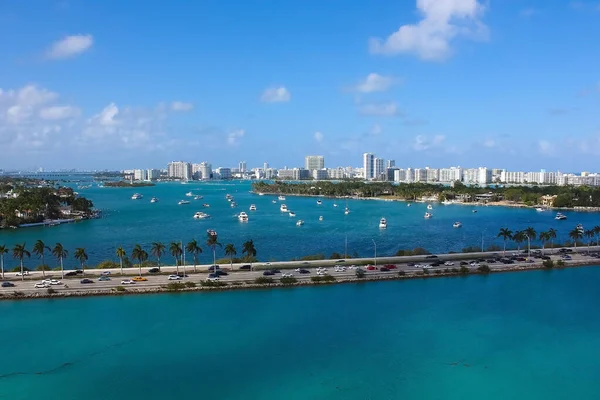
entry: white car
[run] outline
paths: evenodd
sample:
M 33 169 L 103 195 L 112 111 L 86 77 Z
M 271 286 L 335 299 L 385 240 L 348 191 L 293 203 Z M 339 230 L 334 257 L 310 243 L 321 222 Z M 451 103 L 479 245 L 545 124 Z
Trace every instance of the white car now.
M 337 266 L 334 268 L 335 273 L 336 272 L 345 272 L 346 270 L 346 268 L 345 267 Z
M 103 271 L 101 275 L 107 276 L 111 274 L 111 272 L 109 271 Z
M 281 277 L 284 278 L 289 278 L 293 277 L 293 274 L 289 273 L 283 273 Z
M 300 272 L 300 268 L 296 268 L 295 271 L 296 272 L 300 273 L 298 272 Z
M 51 280 L 50 281 L 50 285 L 62 285 L 62 282 L 58 280 L 54 279 L 53 279 Z
M 454 264 L 454 262 L 448 261 L 447 261 L 443 264 L 446 266 L 453 266 Z
M 34 285 L 34 288 L 48 288 L 51 286 L 48 284 L 43 282 L 39 282 Z
M 469 265 L 473 267 L 479 267 L 480 264 L 474 261 L 469 264 Z
M 134 281 L 130 279 L 125 279 L 127 280 L 122 280 L 121 283 L 122 284 L 124 285 L 135 284 L 135 281 Z
M 220 280 L 219 277 L 209 277 L 208 276 L 207 281 L 218 281 Z
M 347 268 L 351 270 L 358 268 L 356 266 L 356 265 L 352 265 Z
M 16 273 L 16 276 L 28 276 L 30 275 L 29 271 L 24 271 L 23 273 L 19 272 Z
M 41 281 L 41 283 L 50 285 L 52 281 L 51 279 L 45 279 Z
M 324 271 L 319 271 L 319 269 L 316 273 L 318 274 L 316 275 L 326 275 L 326 272 Z
M 180 276 L 176 275 L 169 275 L 168 278 L 168 280 L 180 280 L 181 278 Z

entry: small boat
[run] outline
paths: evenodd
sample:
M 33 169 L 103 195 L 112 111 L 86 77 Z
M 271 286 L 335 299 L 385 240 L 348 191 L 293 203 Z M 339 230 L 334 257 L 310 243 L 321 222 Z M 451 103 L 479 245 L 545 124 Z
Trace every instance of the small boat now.
M 452 202 L 447 200 L 446 200 L 442 201 L 443 206 L 444 205 L 448 205 L 453 203 Z
M 427 207 L 428 210 L 432 210 L 433 208 L 431 204 L 428 204 Z
M 432 217 L 434 215 L 428 212 L 426 212 L 424 216 L 425 219 L 428 219 Z
M 289 216 L 291 217 L 295 217 L 296 216 L 295 212 L 291 211 L 289 211 Z
M 233 201 L 233 197 L 231 197 L 227 198 L 228 203 L 229 202 L 232 202 Z
M 380 219 L 379 228 L 382 229 L 386 229 L 387 227 L 387 222 L 386 218 L 381 217 L 383 218 Z
M 582 224 L 580 223 L 576 226 L 576 230 L 580 232 L 581 233 L 583 233 L 584 232 L 584 228 Z
M 286 200 L 285 196 L 281 195 L 277 198 L 279 199 L 277 200 L 284 201 Z
M 229 194 L 226 194 L 225 198 L 226 196 L 226 199 L 230 199 L 234 197 Z
M 455 222 L 453 225 L 454 228 L 458 228 L 462 227 L 462 223 L 460 222 Z
M 472 213 L 477 213 L 478 212 L 475 208 L 474 210 L 473 208 Z
M 346 215 L 348 215 L 350 212 L 349 208 L 347 207 L 346 206 L 344 213 Z
M 181 200 L 177 203 L 180 205 L 183 205 L 190 204 L 190 202 L 186 200 Z
M 321 205 L 322 203 L 322 201 L 321 200 L 317 200 L 317 205 Z
M 202 206 L 206 208 L 210 207 L 210 204 L 206 203 L 202 204 Z
M 337 207 L 339 206 L 335 203 L 334 202 L 333 207 Z
M 568 218 L 565 215 L 559 212 L 558 212 L 555 217 L 556 220 L 565 220 Z
M 298 220 L 296 223 L 297 226 L 300 226 L 304 225 L 304 221 L 302 220 Z
M 319 216 L 319 221 L 323 221 L 323 216 Z
M 249 208 L 250 211 L 256 211 L 256 207 L 255 204 L 251 204 Z
M 537 207 L 534 209 L 538 212 L 542 212 L 545 210 L 541 207 Z
M 143 195 L 139 194 L 140 193 L 136 193 L 132 195 L 131 199 L 134 200 L 138 200 L 143 198 Z
M 195 197 L 194 195 L 194 200 L 198 200 L 203 199 L 203 196 L 197 195 Z
M 409 203 L 408 202 L 407 207 L 411 207 L 412 205 L 413 204 Z
M 241 222 L 248 222 L 248 215 L 244 212 L 240 212 L 238 216 L 238 220 Z
M 286 205 L 285 204 L 281 204 L 280 209 L 281 212 L 289 212 L 289 211 Z
M 260 196 L 264 196 L 264 193 L 260 192 L 257 194 Z
M 196 212 L 193 217 L 195 219 L 206 219 L 210 217 L 211 216 L 207 214 L 202 212 Z
M 193 197 L 194 196 L 192 192 L 188 192 L 184 195 L 188 197 Z
M 208 235 L 211 236 L 217 236 L 217 232 L 216 231 L 212 229 L 208 229 L 207 232 Z
M 151 201 L 149 202 L 154 203 L 155 203 L 159 201 L 159 199 L 155 197 L 152 197 Z
M 276 204 L 278 202 L 276 200 L 272 200 L 272 203 Z
M 231 208 L 233 208 L 237 206 L 237 203 L 235 202 L 231 202 L 230 205 Z

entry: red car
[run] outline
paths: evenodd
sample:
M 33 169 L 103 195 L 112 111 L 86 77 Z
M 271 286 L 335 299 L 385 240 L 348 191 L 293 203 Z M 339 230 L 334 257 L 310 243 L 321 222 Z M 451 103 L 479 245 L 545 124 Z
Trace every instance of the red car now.
M 365 268 L 370 271 L 376 270 L 376 266 L 375 268 L 373 265 L 369 265 Z
M 389 269 L 395 269 L 397 268 L 396 265 L 392 264 L 386 264 L 385 267 Z

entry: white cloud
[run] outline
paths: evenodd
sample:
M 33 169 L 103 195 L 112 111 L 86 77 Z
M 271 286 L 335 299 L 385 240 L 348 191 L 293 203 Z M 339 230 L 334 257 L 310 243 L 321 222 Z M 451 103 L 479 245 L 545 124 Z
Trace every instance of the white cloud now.
M 81 114 L 79 108 L 71 106 L 49 106 L 41 109 L 39 113 L 40 118 L 47 120 L 57 120 L 73 118 L 77 117 Z
M 487 27 L 479 20 L 486 8 L 477 0 L 417 0 L 417 8 L 422 15 L 422 19 L 416 24 L 403 25 L 384 40 L 377 38 L 371 38 L 369 44 L 371 53 L 376 54 L 394 55 L 401 53 L 410 53 L 415 54 L 423 60 L 438 61 L 448 58 L 452 52 L 451 44 L 458 37 L 481 38 L 487 36 Z
M 488 148 L 492 148 L 496 147 L 497 144 L 495 140 L 490 138 L 488 138 L 483 142 L 483 146 Z
M 319 133 L 318 131 L 314 133 L 314 139 L 319 143 L 323 142 L 324 136 L 320 131 Z
M 265 89 L 265 90 L 261 96 L 261 101 L 269 103 L 280 102 L 288 102 L 291 98 L 291 94 L 286 87 L 282 86 L 277 87 L 273 87 Z
M 366 93 L 386 91 L 396 83 L 399 81 L 395 78 L 390 76 L 383 76 L 376 73 L 371 73 L 362 81 L 355 86 L 355 90 L 362 93 Z
M 80 54 L 91 48 L 93 44 L 93 36 L 89 34 L 79 34 L 75 35 L 67 36 L 53 43 L 47 53 L 47 57 L 51 59 L 63 59 L 72 57 Z
M 372 116 L 398 116 L 403 114 L 396 102 L 391 102 L 387 103 L 376 103 L 364 104 L 358 107 L 358 111 L 361 115 Z
M 193 109 L 193 105 L 192 103 L 177 101 L 175 101 L 171 103 L 171 110 L 176 111 L 189 111 Z
M 374 124 L 369 131 L 369 135 L 374 136 L 378 136 L 380 133 L 381 135 L 382 130 L 381 126 L 378 124 Z
M 439 147 L 443 144 L 446 139 L 444 135 L 437 135 L 430 139 L 429 137 L 422 135 L 417 135 L 414 139 L 412 148 L 416 151 L 424 151 Z
M 245 136 L 245 132 L 243 129 L 239 129 L 229 133 L 227 136 L 227 144 L 231 146 L 235 146 L 239 144 L 241 138 Z

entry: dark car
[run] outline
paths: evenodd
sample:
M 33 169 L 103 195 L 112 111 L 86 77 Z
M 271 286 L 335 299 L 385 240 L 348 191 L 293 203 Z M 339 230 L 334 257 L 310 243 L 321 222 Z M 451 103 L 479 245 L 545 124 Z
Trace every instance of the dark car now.
M 83 270 L 78 269 L 78 270 L 75 271 L 76 274 L 83 274 Z
M 429 259 L 434 259 L 439 257 L 436 255 L 429 255 L 424 258 Z
M 81 284 L 90 284 L 94 282 L 93 280 L 86 278 L 85 278 L 80 281 Z
M 275 274 L 281 273 L 281 271 L 277 269 L 271 269 L 271 271 L 274 275 Z
M 300 269 L 298 272 L 301 274 L 310 274 L 310 271 L 306 269 Z
M 461 266 L 465 266 L 468 265 L 468 262 L 464 261 L 461 261 L 460 264 Z
M 385 272 L 389 272 L 390 270 L 390 269 L 384 266 L 385 267 L 380 267 L 380 271 Z
M 221 268 L 217 265 L 213 265 L 208 268 L 209 273 L 210 272 L 215 272 L 213 271 L 218 270 Z
M 551 260 L 551 257 L 546 255 L 540 257 L 542 258 L 540 259 L 545 260 Z
M 431 262 L 430 266 L 435 267 L 443 265 L 443 262 L 439 261 L 436 261 L 432 263 Z
M 266 276 L 271 276 L 276 274 L 272 272 L 273 271 L 267 270 L 263 272 L 263 275 Z
M 149 271 L 147 272 L 152 273 L 156 273 L 160 272 L 159 268 L 154 267 L 154 268 L 149 269 Z
M 176 275 L 180 277 L 181 278 L 185 278 L 189 276 L 187 274 L 179 273 Z
M 243 265 L 238 269 L 243 270 L 249 270 L 247 271 L 251 270 L 251 265 L 247 264 Z
M 2 287 L 13 287 L 15 286 L 12 282 L 4 281 L 6 282 L 2 282 Z
M 496 259 L 487 259 L 486 262 L 489 263 L 496 263 Z
M 525 259 L 527 258 L 522 257 L 516 257 L 516 261 L 522 262 L 527 260 Z
M 208 275 L 209 280 L 210 279 L 213 279 L 218 278 L 218 275 L 214 273 L 212 273 Z
M 416 265 L 414 264 L 416 263 L 411 262 L 407 263 L 407 266 L 409 267 L 413 267 Z
M 68 272 L 64 275 L 67 276 L 75 276 L 76 274 L 76 272 L 75 271 L 72 271 Z
M 229 274 L 225 271 L 221 270 L 217 270 L 214 274 L 217 276 L 226 276 Z
M 347 260 L 341 259 L 336 261 L 338 262 L 336 263 L 342 263 L 346 261 Z

